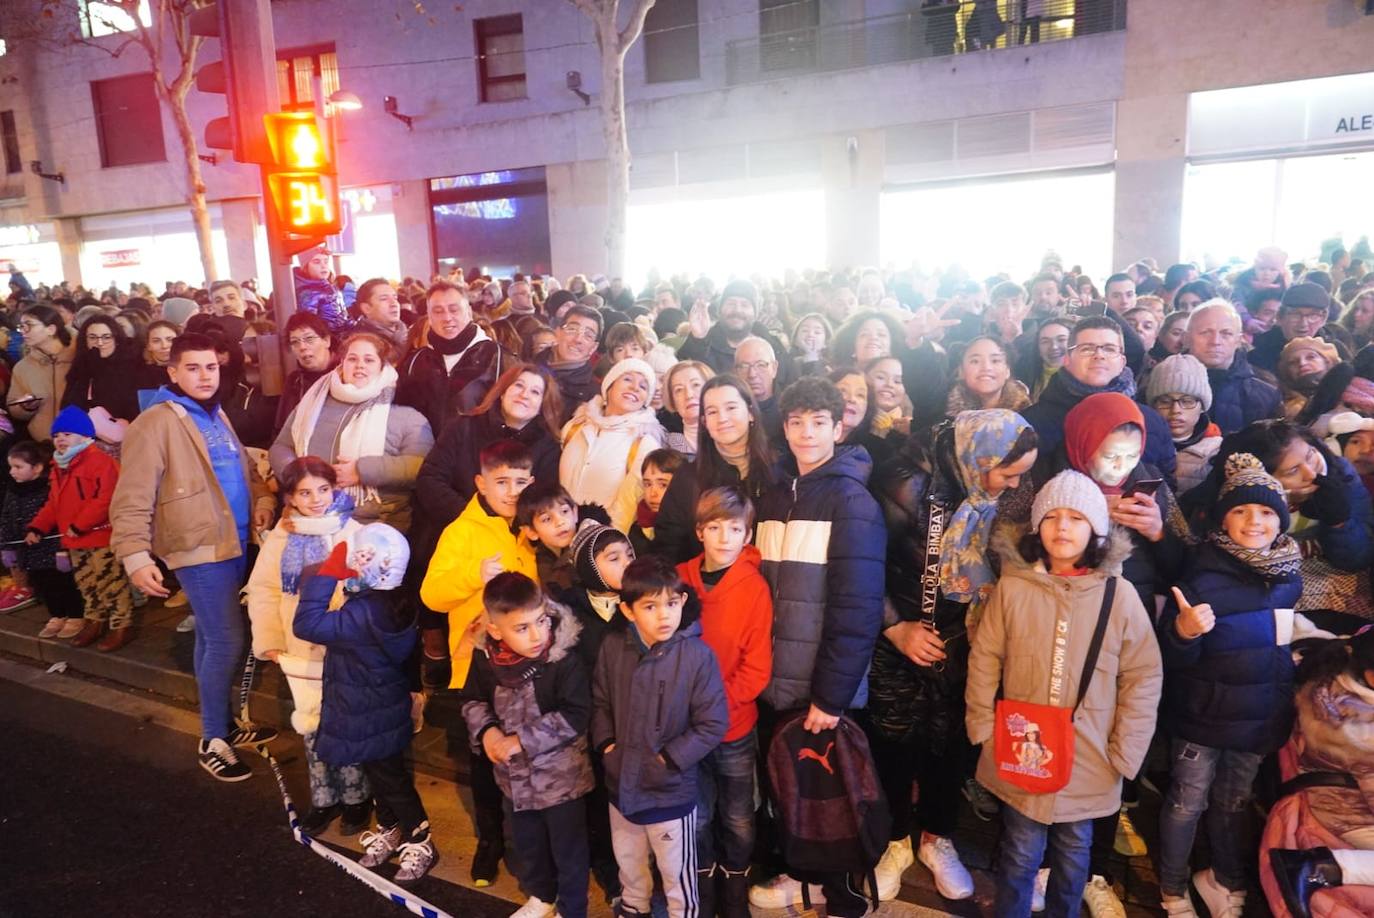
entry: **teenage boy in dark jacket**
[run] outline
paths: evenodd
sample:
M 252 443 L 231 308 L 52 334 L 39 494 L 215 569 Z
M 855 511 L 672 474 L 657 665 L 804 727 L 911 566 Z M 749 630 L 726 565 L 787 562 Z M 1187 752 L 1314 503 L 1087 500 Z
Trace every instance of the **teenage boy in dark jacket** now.
M 697 796 L 697 764 L 719 745 L 728 727 L 727 703 L 716 657 L 702 640 L 698 622 L 683 623 L 683 609 L 687 596 L 679 573 L 664 561 L 653 557 L 636 560 L 627 567 L 622 581 L 620 610 L 633 626 L 605 636 L 594 677 L 592 744 L 603 753 L 613 845 L 620 872 L 622 915 L 648 915 L 653 886 L 650 858 L 656 861 L 671 918 L 695 918 L 697 912 L 695 812 Z
M 772 677 L 761 698 L 760 749 L 767 749 L 778 711 L 806 710 L 805 728 L 815 733 L 834 728 L 844 710 L 866 706 L 867 672 L 882 621 L 886 558 L 886 528 L 880 508 L 866 487 L 873 463 L 863 447 L 837 446 L 843 434 L 844 399 L 832 382 L 811 376 L 793 384 L 783 393 L 780 406 L 791 457 L 783 463 L 778 485 L 762 497 L 756 541 L 763 558 L 762 570 L 772 589 L 774 605 Z M 821 892 L 829 914 L 841 918 L 856 918 L 866 911 L 865 899 L 852 890 L 845 874 L 820 876 Z M 784 873 L 770 883 L 750 889 L 751 903 L 760 908 L 783 908 L 801 902 L 801 883 Z

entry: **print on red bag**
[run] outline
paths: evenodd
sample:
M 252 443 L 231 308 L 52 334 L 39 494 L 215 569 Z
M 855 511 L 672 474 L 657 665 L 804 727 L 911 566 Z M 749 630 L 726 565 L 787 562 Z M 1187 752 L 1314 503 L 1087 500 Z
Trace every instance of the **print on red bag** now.
M 1019 739 L 1012 742 L 1012 748 L 1017 760 L 1015 764 L 1001 763 L 1002 770 L 1028 775 L 1039 778 L 1048 778 L 1052 773 L 1045 767 L 1053 761 L 1055 755 L 1041 743 L 1041 730 L 1038 724 L 1029 721 L 1023 714 L 1016 712 L 1008 716 L 1006 725 L 1010 735 Z
M 834 771 L 829 761 L 830 754 L 834 746 L 834 742 L 832 740 L 826 747 L 824 753 L 819 753 L 808 747 L 800 748 L 797 754 L 797 758 L 798 762 L 810 759 L 817 761 L 829 774 L 834 775 Z

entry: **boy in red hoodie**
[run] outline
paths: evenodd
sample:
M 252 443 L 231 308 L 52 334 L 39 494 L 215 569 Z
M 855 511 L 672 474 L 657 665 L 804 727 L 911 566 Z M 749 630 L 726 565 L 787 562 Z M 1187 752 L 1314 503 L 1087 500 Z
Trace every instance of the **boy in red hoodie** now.
M 107 652 L 120 648 L 131 639 L 132 594 L 125 570 L 110 550 L 111 533 L 109 510 L 119 471 L 118 462 L 95 446 L 95 426 L 83 410 L 70 405 L 55 417 L 51 431 L 55 448 L 48 500 L 29 524 L 25 542 L 35 545 L 42 536 L 55 531 L 61 534 L 60 546 L 69 552 L 76 582 L 85 604 L 85 624 L 70 643 L 83 647 L 101 639 L 96 649 Z
M 715 654 L 721 670 L 729 712 L 729 724 L 723 742 L 701 763 L 697 812 L 698 862 L 709 866 L 699 869 L 700 914 L 714 914 L 711 906 L 719 894 L 719 911 L 727 918 L 749 918 L 748 873 L 754 842 L 755 767 L 757 754 L 757 698 L 770 681 L 772 662 L 772 599 L 768 584 L 760 571 L 761 554 L 757 548 L 747 543 L 754 524 L 754 509 L 748 498 L 735 488 L 714 488 L 701 493 L 696 506 L 696 533 L 703 546 L 703 554 L 679 565 L 679 573 L 700 597 L 702 637 Z

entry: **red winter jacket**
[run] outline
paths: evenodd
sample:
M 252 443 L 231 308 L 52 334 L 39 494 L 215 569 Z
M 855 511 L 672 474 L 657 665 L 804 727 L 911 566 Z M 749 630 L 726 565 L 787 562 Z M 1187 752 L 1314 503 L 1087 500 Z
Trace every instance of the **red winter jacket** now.
M 109 547 L 111 539 L 109 509 L 119 475 L 118 462 L 93 444 L 76 456 L 65 470 L 54 461 L 51 468 L 49 498 L 27 528 L 45 535 L 56 531 L 62 533 L 61 544 L 64 548 L 90 549 Z M 79 534 L 74 537 L 66 535 L 70 526 Z
M 677 566 L 680 576 L 696 591 L 702 602 L 701 622 L 703 639 L 715 654 L 720 668 L 728 706 L 729 725 L 723 741 L 730 742 L 744 737 L 758 721 L 757 699 L 771 678 L 773 605 L 768 584 L 760 571 L 761 553 L 754 545 L 746 545 L 739 557 L 713 589 L 707 589 L 701 577 L 704 556 L 700 555 Z

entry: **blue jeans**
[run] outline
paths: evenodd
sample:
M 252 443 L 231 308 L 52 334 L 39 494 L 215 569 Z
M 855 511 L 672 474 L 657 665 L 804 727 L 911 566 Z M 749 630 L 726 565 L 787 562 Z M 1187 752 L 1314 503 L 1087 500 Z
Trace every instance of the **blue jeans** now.
M 755 840 L 755 783 L 758 747 L 756 730 L 736 740 L 722 743 L 701 761 L 698 771 L 697 840 L 698 863 L 704 868 L 718 862 L 732 871 L 741 871 L 749 866 Z
M 1002 808 L 1003 829 L 1000 863 L 1001 881 L 997 893 L 995 914 L 1001 918 L 1026 918 L 1030 915 L 1035 876 L 1044 859 L 1047 842 L 1050 850 L 1048 864 L 1050 871 L 1044 915 L 1048 918 L 1076 918 L 1080 913 L 1082 894 L 1089 877 L 1093 821 L 1089 819 L 1048 825 L 1032 820 L 1005 804 Z
M 240 677 L 245 651 L 245 613 L 239 602 L 239 592 L 244 582 L 245 557 L 241 554 L 238 558 L 179 568 L 175 573 L 196 618 L 194 660 L 202 724 L 202 739 L 227 738 L 231 731 L 233 720 L 231 709 L 233 689 Z
M 1171 743 L 1171 784 L 1161 814 L 1160 847 L 1158 862 L 1161 893 L 1173 896 L 1186 896 L 1189 883 L 1189 857 L 1194 843 L 1198 821 L 1205 810 L 1214 875 L 1217 881 L 1227 888 L 1237 890 L 1246 888 L 1246 863 L 1253 858 L 1254 847 L 1250 842 L 1252 822 L 1247 809 L 1255 777 L 1262 759 L 1258 754 L 1213 748 L 1175 739 Z

